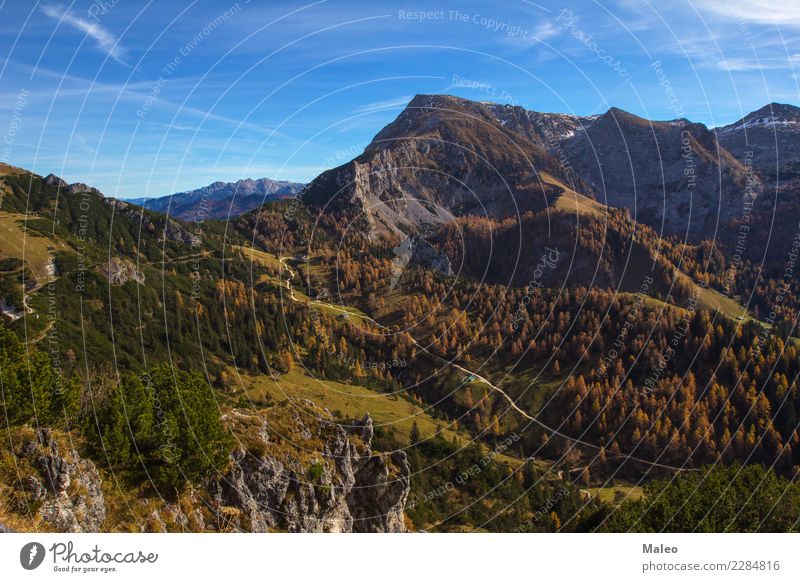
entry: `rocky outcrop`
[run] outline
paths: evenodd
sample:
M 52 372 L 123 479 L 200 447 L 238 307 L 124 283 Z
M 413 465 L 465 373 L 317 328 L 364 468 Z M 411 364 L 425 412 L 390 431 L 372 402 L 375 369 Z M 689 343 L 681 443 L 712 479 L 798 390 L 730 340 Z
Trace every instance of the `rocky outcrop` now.
M 105 198 L 104 202 L 113 207 L 118 212 L 141 223 L 142 228 L 152 232 L 160 231 L 161 235 L 161 240 L 167 240 L 190 246 L 196 246 L 200 245 L 200 240 L 198 236 L 189 232 L 184 226 L 177 221 L 170 218 L 166 218 L 154 216 L 152 212 L 147 212 L 142 208 L 119 199 L 111 198 Z
M 73 195 L 83 193 L 90 193 L 99 196 L 103 197 L 104 196 L 102 192 L 96 188 L 80 182 L 79 182 L 68 185 L 66 191 L 68 194 Z
M 97 267 L 100 273 L 108 279 L 111 284 L 119 286 L 123 285 L 129 281 L 133 280 L 140 284 L 144 284 L 145 278 L 144 273 L 137 269 L 131 261 L 117 257 L 113 257 Z
M 64 180 L 52 173 L 46 176 L 43 180 L 44 184 L 56 187 L 61 189 L 65 189 L 69 186 Z
M 394 121 L 380 131 L 362 154 L 350 162 L 321 174 L 303 191 L 303 199 L 313 207 L 364 219 L 368 233 L 392 233 L 401 239 L 429 225 L 440 225 L 458 217 L 472 215 L 502 220 L 555 207 L 567 188 L 610 206 L 628 210 L 636 221 L 652 226 L 658 233 L 699 239 L 731 224 L 763 189 L 758 174 L 751 170 L 782 164 L 784 177 L 800 174 L 797 133 L 800 121 L 797 108 L 773 105 L 769 111 L 756 112 L 735 125 L 715 131 L 687 120 L 651 121 L 615 108 L 599 116 L 579 116 L 529 111 L 521 107 L 473 101 L 447 95 L 417 95 Z
M 80 182 L 69 184 L 57 175 L 51 173 L 45 177 L 43 179 L 44 184 L 55 187 L 71 195 L 87 192 L 101 197 L 104 195 L 96 188 Z
M 372 422 L 369 416 L 346 428 L 335 423 L 328 411 L 308 401 L 290 399 L 282 404 L 261 412 L 234 410 L 225 417 L 226 422 L 240 438 L 240 445 L 232 454 L 230 468 L 224 476 L 212 479 L 206 485 L 213 509 L 221 523 L 219 528 L 259 532 L 272 531 L 303 532 L 401 532 L 405 530 L 403 512 L 409 489 L 409 467 L 404 453 L 376 454 L 371 451 Z
M 13 494 L 0 480 L 0 493 L 15 500 L 8 515 L 16 514 L 14 524 L 30 523 L 21 529 L 41 528 L 61 532 L 135 531 L 150 532 L 250 531 L 255 532 L 405 532 L 404 510 L 409 492 L 410 469 L 404 452 L 384 454 L 371 451 L 373 424 L 369 416 L 345 426 L 336 423 L 328 411 L 306 400 L 291 399 L 264 410 L 232 410 L 223 418 L 238 440 L 226 469 L 195 487 L 187 487 L 175 500 L 147 494 L 135 495 L 127 491 L 118 499 L 119 490 L 108 491 L 105 498 L 101 486 L 105 472 L 64 444 L 73 442 L 64 434 L 50 429 L 34 430 L 21 426 L 15 436 L 16 474 L 4 483 L 13 483 Z M 136 520 L 112 514 L 106 507 L 124 507 Z
M 82 459 L 73 451 L 62 451 L 52 436 L 50 429 L 43 429 L 36 432 L 34 437 L 23 441 L 19 454 L 21 462 L 34 469 L 23 479 L 22 483 L 31 507 L 38 507 L 37 515 L 52 529 L 63 532 L 100 532 L 106 516 L 106 505 L 101 489 L 101 480 L 99 472 L 91 461 Z

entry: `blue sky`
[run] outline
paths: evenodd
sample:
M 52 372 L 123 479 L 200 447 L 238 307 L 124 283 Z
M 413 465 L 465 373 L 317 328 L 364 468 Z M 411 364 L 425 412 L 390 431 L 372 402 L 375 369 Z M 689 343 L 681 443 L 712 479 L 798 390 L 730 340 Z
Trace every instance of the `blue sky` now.
M 157 196 L 202 186 L 212 181 L 257 177 L 307 181 L 323 170 L 349 160 L 418 93 L 450 93 L 473 99 L 518 104 L 533 110 L 595 115 L 615 106 L 655 120 L 684 116 L 713 126 L 727 124 L 771 101 L 800 104 L 800 3 L 764 0 L 584 1 L 443 2 L 436 0 L 399 2 L 326 0 L 316 2 L 244 1 L 144 2 L 129 0 L 38 2 L 0 0 L 0 131 L 4 136 L 1 160 L 43 174 L 55 172 L 69 181 L 84 181 L 115 197 Z

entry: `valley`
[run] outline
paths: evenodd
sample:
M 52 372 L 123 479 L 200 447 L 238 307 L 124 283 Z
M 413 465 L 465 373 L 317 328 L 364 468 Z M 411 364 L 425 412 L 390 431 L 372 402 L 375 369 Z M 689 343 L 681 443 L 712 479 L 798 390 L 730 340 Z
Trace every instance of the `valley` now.
M 771 185 L 766 158 L 751 168 L 737 148 L 724 149 L 735 128 L 715 130 L 683 120 L 651 122 L 614 108 L 602 115 L 579 118 L 441 95 L 419 95 L 354 158 L 305 184 L 256 181 L 225 183 L 151 202 L 111 199 L 92 187 L 4 165 L 0 211 L 0 294 L 4 315 L 0 357 L 10 451 L 48 449 L 73 479 L 79 467 L 90 477 L 73 491 L 50 485 L 27 452 L 0 457 L 0 490 L 15 501 L 0 511 L 0 522 L 43 531 L 126 530 L 126 514 L 148 531 L 615 531 L 638 527 L 634 509 L 709 475 L 709 482 L 741 465 L 792 493 L 800 466 L 798 375 L 797 282 L 785 278 L 784 252 L 773 241 L 790 238 L 797 182 Z M 773 214 L 782 207 L 775 239 L 742 249 L 736 246 L 743 214 L 755 226 Z M 695 212 L 685 205 L 690 183 L 680 180 L 687 158 L 694 163 L 705 194 Z M 214 191 L 221 194 L 215 211 L 199 222 L 191 217 Z M 243 187 L 253 198 L 242 207 L 232 201 Z M 14 474 L 14 459 L 23 459 L 26 482 Z M 647 162 L 657 148 L 664 167 Z M 791 120 L 796 107 L 775 110 Z M 798 139 L 787 120 L 785 139 Z M 361 496 L 359 486 L 381 493 Z

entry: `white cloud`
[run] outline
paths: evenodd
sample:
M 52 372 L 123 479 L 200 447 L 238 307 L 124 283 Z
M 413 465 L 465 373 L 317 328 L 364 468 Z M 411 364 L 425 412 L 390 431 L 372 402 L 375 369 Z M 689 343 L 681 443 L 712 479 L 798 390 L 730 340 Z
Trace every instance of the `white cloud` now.
M 712 12 L 718 16 L 743 23 L 788 25 L 795 27 L 800 26 L 800 3 L 794 1 L 777 3 L 773 0 L 695 0 L 694 5 L 700 9 Z
M 403 107 L 412 99 L 412 96 L 408 95 L 387 100 L 370 103 L 356 108 L 354 111 L 357 113 L 366 113 L 388 109 Z
M 800 60 L 796 54 L 788 58 L 764 58 L 760 59 L 754 58 L 724 58 L 716 62 L 718 68 L 727 71 L 750 71 L 779 70 L 792 68 L 800 66 Z
M 85 34 L 97 42 L 97 47 L 106 53 L 119 63 L 124 64 L 123 57 L 125 50 L 119 43 L 118 39 L 104 27 L 97 23 L 75 16 L 61 5 L 43 5 L 42 10 L 45 15 L 53 19 L 66 24 Z
M 536 27 L 532 33 L 532 37 L 540 41 L 544 41 L 552 38 L 559 35 L 561 30 L 555 26 L 552 22 L 546 21 Z

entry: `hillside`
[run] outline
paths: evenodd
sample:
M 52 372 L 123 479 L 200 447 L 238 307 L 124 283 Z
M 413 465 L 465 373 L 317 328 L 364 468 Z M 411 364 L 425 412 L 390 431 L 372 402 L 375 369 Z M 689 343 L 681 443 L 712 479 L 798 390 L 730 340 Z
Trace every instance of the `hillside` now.
M 712 241 L 703 237 L 719 221 L 709 195 L 700 223 L 675 209 L 673 224 L 695 233 L 665 236 L 621 199 L 606 205 L 591 182 L 592 172 L 554 155 L 592 137 L 617 162 L 621 154 L 612 132 L 619 126 L 626 137 L 673 144 L 688 130 L 695 166 L 721 173 L 735 199 L 742 167 L 703 127 L 646 121 L 615 110 L 599 117 L 575 118 L 441 96 L 419 96 L 351 162 L 322 174 L 297 198 L 267 202 L 230 220 L 187 221 L 107 197 L 92 187 L 5 166 L 2 175 L 0 274 L 2 407 L 14 440 L 33 456 L 48 453 L 64 470 L 55 484 L 21 449 L 15 455 L 38 486 L 28 487 L 7 470 L 14 459 L 2 458 L 0 485 L 14 504 L 0 516 L 0 524 L 23 529 L 125 531 L 128 514 L 147 530 L 344 531 L 512 531 L 583 531 L 595 528 L 604 515 L 672 479 L 713 464 L 760 463 L 791 479 L 800 465 L 797 335 L 797 285 L 781 283 L 794 239 L 796 192 L 788 182 L 775 198 L 756 196 L 746 250 L 737 251 L 739 224 L 734 216 Z M 560 496 L 551 513 L 537 511 L 556 491 Z M 484 468 L 466 480 L 460 476 L 478 463 Z M 122 481 L 116 494 L 108 489 L 115 475 Z

